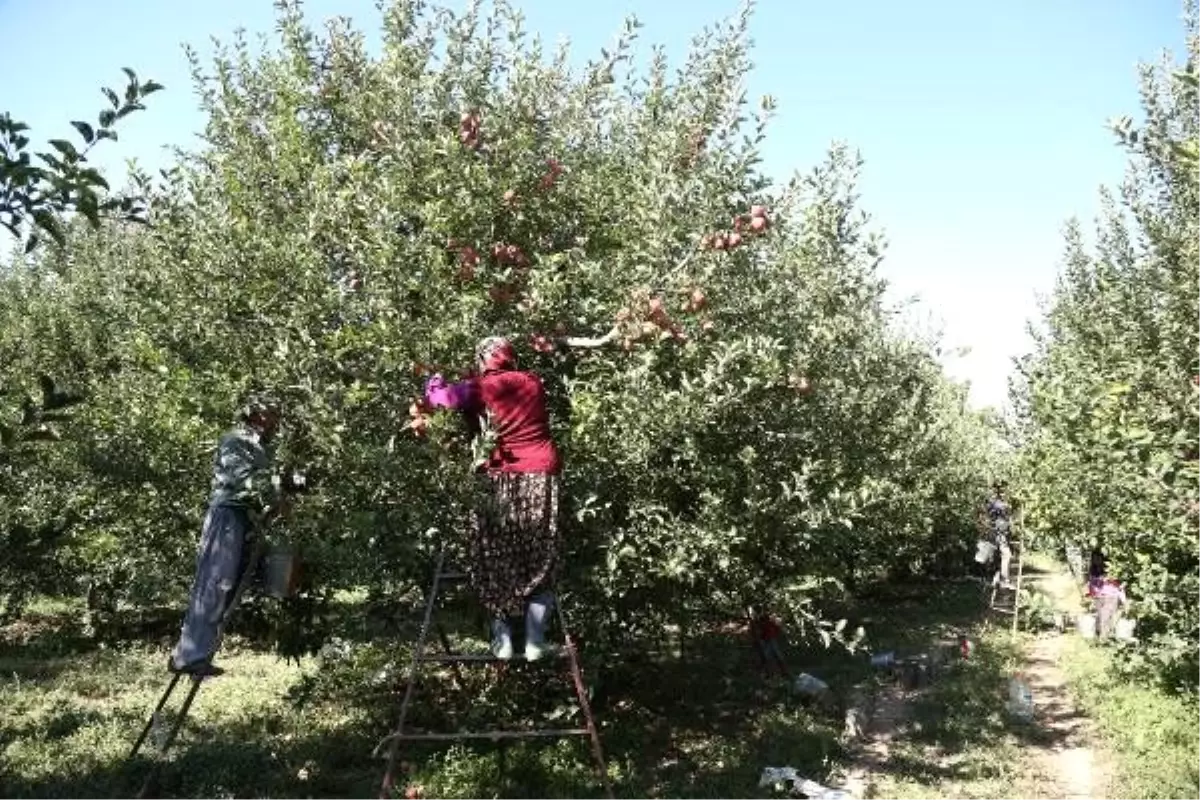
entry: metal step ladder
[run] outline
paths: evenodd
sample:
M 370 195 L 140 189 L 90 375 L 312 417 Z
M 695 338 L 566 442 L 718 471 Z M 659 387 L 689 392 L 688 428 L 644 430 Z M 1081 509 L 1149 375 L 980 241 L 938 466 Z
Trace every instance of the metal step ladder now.
M 426 649 L 437 601 L 444 585 L 466 582 L 468 576 L 462 571 L 446 571 L 446 550 L 443 546 L 438 556 L 426 605 L 422 626 L 411 658 L 406 689 L 400 707 L 398 723 L 392 733 L 379 742 L 373 754 L 378 757 L 383 747 L 387 745 L 387 766 L 380 789 L 380 798 L 391 798 L 395 787 L 397 761 L 402 742 L 482 740 L 500 741 L 518 739 L 556 738 L 575 736 L 589 736 L 595 766 L 606 796 L 613 797 L 597 726 L 591 710 L 579 663 L 577 648 L 567 625 L 561 602 L 555 601 L 555 610 L 564 640 L 564 648 L 545 660 L 567 661 L 578 704 L 586 723 L 584 727 L 548 729 L 441 732 L 419 732 L 406 729 L 408 715 L 422 667 L 431 664 L 450 664 L 457 673 L 459 665 L 506 664 L 492 654 L 467 654 L 454 652 L 443 628 L 436 626 L 443 652 L 439 654 L 426 653 Z M 514 653 L 512 661 L 526 661 L 524 654 Z
M 182 678 L 187 677 L 191 684 L 185 699 L 161 744 L 157 758 L 146 777 L 137 798 L 148 797 L 166 761 L 167 753 L 175 741 L 197 695 L 206 678 L 175 672 L 150 715 L 126 760 L 127 764 L 132 762 L 137 756 L 153 730 L 160 721 L 163 709 Z M 266 536 L 259 535 L 253 543 L 250 556 L 245 562 L 240 580 L 220 618 L 217 645 L 218 651 L 226 624 L 238 605 L 246 589 L 250 584 L 258 566 L 266 552 Z
M 1010 546 L 1014 552 L 1017 568 L 1016 582 L 1008 587 L 1003 587 L 999 570 L 993 575 L 989 603 L 989 609 L 993 612 L 1012 616 L 1012 632 L 1016 633 L 1019 626 L 1019 614 L 1023 573 L 1023 546 L 1014 541 Z

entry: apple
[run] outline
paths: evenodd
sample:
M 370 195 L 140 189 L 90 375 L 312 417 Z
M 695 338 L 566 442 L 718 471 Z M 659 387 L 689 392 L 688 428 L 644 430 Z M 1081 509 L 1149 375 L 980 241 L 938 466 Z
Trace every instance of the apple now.
M 707 299 L 705 293 L 701 288 L 697 287 L 692 290 L 690 298 L 690 302 L 694 310 L 702 310 L 707 304 Z
M 649 310 L 651 315 L 659 315 L 663 313 L 665 309 L 663 301 L 661 297 L 655 296 L 649 300 Z
M 410 427 L 416 437 L 422 437 L 427 433 L 429 425 L 429 421 L 427 417 L 422 416 L 413 419 L 410 424 Z
M 465 246 L 460 251 L 460 262 L 463 266 L 474 267 L 479 263 L 480 257 L 477 250 L 471 246 Z
M 750 230 L 755 233 L 760 233 L 766 230 L 769 224 L 767 218 L 762 216 L 751 217 L 750 224 Z
M 732 221 L 733 227 L 735 231 L 741 231 L 743 227 L 744 221 L 743 216 L 735 216 Z
M 728 245 L 727 237 L 723 234 L 718 234 L 714 237 L 713 244 L 713 249 L 720 251 L 722 251 L 726 249 Z
M 700 242 L 701 249 L 713 249 L 715 236 L 710 233 L 702 235 Z
M 508 204 L 512 204 L 516 200 L 517 194 L 514 189 L 509 189 L 504 192 L 503 199 L 504 203 Z
M 750 213 L 752 217 L 765 218 L 767 213 L 767 211 L 765 207 L 761 205 L 752 205 Z
M 743 239 L 742 235 L 736 231 L 729 234 L 728 233 L 727 242 L 729 249 L 737 248 L 742 243 Z
M 555 348 L 553 341 L 548 337 L 543 334 L 535 334 L 531 336 L 531 344 L 536 351 L 544 353 L 553 352 Z

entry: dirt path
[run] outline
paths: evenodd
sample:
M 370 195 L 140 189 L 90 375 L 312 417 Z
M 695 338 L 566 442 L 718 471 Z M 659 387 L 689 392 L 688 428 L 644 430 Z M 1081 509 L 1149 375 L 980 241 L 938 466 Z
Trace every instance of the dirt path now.
M 1089 721 L 1074 705 L 1061 663 L 1064 656 L 1065 636 L 1074 635 L 1070 632 L 1064 634 L 1050 634 L 1039 636 L 1028 646 L 1025 673 L 1033 692 L 1037 724 L 1048 740 L 1029 753 L 1034 774 L 1039 778 L 1039 796 L 1061 798 L 1106 798 L 1107 776 L 1104 769 L 1105 758 L 1097 758 L 1092 745 L 1093 735 Z M 1058 569 L 1045 574 L 1036 582 L 1037 588 L 1054 600 L 1057 610 L 1067 612 L 1073 620 L 1082 608 L 1079 594 L 1070 575 Z
M 863 741 L 857 747 L 854 761 L 840 785 L 858 799 L 891 796 L 957 797 L 1104 798 L 1108 781 L 1103 758 L 1095 753 L 1091 725 L 1073 704 L 1062 662 L 1069 633 L 1023 636 L 1014 655 L 1034 695 L 1035 717 L 1032 727 L 1001 741 L 978 742 L 968 751 L 951 752 L 912 741 L 911 732 L 922 724 L 914 718 L 914 702 L 930 689 L 907 691 L 896 685 L 883 686 L 877 695 Z M 1073 619 L 1081 604 L 1071 576 L 1047 564 L 1045 569 L 1029 579 L 1027 587 L 1045 593 Z M 924 775 L 897 779 L 897 772 L 915 760 L 923 763 Z M 987 776 L 987 761 L 1006 762 L 1007 776 Z M 1009 623 L 1001 617 L 982 636 L 1004 636 Z M 944 709 L 945 716 L 966 712 L 950 706 Z M 998 707 L 1003 686 L 995 686 Z M 967 773 L 965 764 L 977 765 L 974 773 Z M 992 680 L 1002 684 L 1007 676 L 997 675 Z M 959 680 L 952 671 L 943 680 Z

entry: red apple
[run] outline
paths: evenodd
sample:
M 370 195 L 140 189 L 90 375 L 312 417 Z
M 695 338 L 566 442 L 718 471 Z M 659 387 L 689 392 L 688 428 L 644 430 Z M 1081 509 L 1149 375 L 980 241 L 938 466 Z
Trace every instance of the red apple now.
M 750 213 L 752 217 L 766 218 L 767 211 L 765 207 L 761 205 L 752 205 Z
M 750 219 L 750 230 L 755 233 L 760 233 L 766 230 L 769 224 L 767 217 L 757 216 Z
M 727 238 L 727 243 L 730 250 L 737 247 L 742 243 L 743 239 L 742 235 L 736 231 L 729 234 Z
M 718 234 L 714 237 L 713 244 L 713 249 L 720 251 L 727 249 L 728 245 L 728 238 L 723 234 Z
M 701 288 L 698 287 L 692 290 L 690 298 L 691 304 L 695 310 L 703 309 L 707 303 L 707 299 L 705 293 Z

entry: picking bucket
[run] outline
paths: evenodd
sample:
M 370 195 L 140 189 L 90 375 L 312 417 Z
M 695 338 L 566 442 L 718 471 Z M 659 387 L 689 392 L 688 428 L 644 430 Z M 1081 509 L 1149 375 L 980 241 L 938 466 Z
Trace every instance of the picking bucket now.
M 1115 630 L 1115 635 L 1118 640 L 1131 641 L 1135 640 L 1136 619 L 1125 617 L 1117 620 Z
M 293 597 L 298 591 L 300 579 L 301 563 L 298 556 L 288 548 L 277 548 L 270 551 L 265 558 L 264 570 L 265 576 L 265 590 L 267 595 L 276 599 L 283 599 Z
M 986 564 L 990 562 L 996 551 L 995 545 L 985 540 L 978 540 L 975 556 L 975 562 L 982 564 Z
M 1077 629 L 1080 635 L 1084 638 L 1095 638 L 1097 634 L 1097 620 L 1096 615 L 1089 613 L 1081 614 L 1077 617 Z

